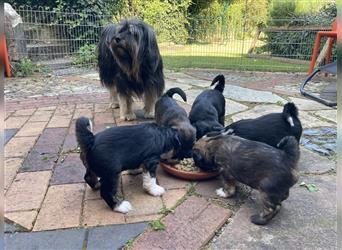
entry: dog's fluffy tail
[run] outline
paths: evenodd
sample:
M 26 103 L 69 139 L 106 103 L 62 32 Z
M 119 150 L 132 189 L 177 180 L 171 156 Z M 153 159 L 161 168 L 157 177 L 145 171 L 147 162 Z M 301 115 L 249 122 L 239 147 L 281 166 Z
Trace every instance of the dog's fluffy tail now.
M 178 94 L 186 103 L 187 99 L 185 92 L 181 89 L 177 87 L 173 88 L 172 88 L 167 91 L 163 96 L 167 96 L 172 98 L 174 94 Z
M 299 144 L 297 140 L 294 136 L 287 136 L 283 138 L 282 138 L 280 142 L 278 143 L 277 147 L 282 150 L 292 159 L 296 162 L 299 160 L 300 155 Z
M 298 118 L 298 110 L 294 103 L 288 102 L 290 103 L 285 104 L 283 108 L 283 113 L 282 113 L 285 120 L 289 123 L 291 127 L 294 127 L 294 123 L 293 118 Z
M 89 151 L 93 147 L 94 141 L 94 136 L 92 132 L 92 125 L 91 120 L 85 117 L 81 117 L 76 120 L 76 127 L 75 125 L 76 131 L 76 135 L 77 141 L 79 145 L 82 152 L 85 153 Z
M 212 87 L 217 81 L 218 83 L 215 87 L 214 89 L 220 91 L 222 93 L 224 91 L 225 83 L 225 79 L 224 75 L 220 74 L 221 75 L 217 75 L 213 80 L 211 84 Z

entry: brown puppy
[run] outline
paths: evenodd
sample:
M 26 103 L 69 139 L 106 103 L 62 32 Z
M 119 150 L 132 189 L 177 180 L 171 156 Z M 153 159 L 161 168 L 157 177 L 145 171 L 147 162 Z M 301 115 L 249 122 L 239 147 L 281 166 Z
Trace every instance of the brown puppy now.
M 155 117 L 156 123 L 160 126 L 164 126 L 173 128 L 178 131 L 181 143 L 181 147 L 180 151 L 176 154 L 174 158 L 182 159 L 191 157 L 192 148 L 196 140 L 196 130 L 191 124 L 187 114 L 184 108 L 180 107 L 177 103 L 172 97 L 175 93 L 181 96 L 186 103 L 186 96 L 183 90 L 179 88 L 171 88 L 160 98 L 158 100 L 155 105 Z
M 279 143 L 277 148 L 268 145 L 263 143 L 244 139 L 236 136 L 225 134 L 221 134 L 216 136 L 210 137 L 205 136 L 197 141 L 193 149 L 193 157 L 196 165 L 205 170 L 219 170 L 223 183 L 223 187 L 215 191 L 220 197 L 230 197 L 235 194 L 236 186 L 236 181 L 240 182 L 258 190 L 261 194 L 263 205 L 263 213 L 251 216 L 251 220 L 254 224 L 263 225 L 268 223 L 277 213 L 280 209 L 282 201 L 288 198 L 289 194 L 289 189 L 297 182 L 298 178 L 296 169 L 300 155 L 298 141 L 292 136 L 284 137 Z

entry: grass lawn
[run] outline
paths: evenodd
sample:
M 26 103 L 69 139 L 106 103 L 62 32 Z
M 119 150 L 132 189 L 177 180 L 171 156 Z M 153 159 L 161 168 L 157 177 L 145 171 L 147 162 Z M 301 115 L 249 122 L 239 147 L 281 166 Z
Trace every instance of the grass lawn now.
M 259 71 L 288 72 L 307 72 L 310 63 L 304 65 L 293 62 L 285 62 L 273 59 L 261 58 L 250 58 L 246 56 L 251 43 L 248 39 L 244 42 L 235 40 L 236 41 L 228 41 L 223 44 L 214 43 L 208 44 L 175 45 L 161 44 L 159 46 L 165 67 L 170 69 L 191 68 L 206 68 L 229 69 Z

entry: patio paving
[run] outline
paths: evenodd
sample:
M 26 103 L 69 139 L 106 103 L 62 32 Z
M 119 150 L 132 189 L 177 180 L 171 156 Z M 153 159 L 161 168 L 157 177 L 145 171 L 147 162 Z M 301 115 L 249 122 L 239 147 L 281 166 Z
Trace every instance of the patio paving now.
M 308 224 L 311 217 L 306 215 L 308 209 L 314 211 L 317 220 L 323 220 L 324 214 L 329 214 L 325 225 L 334 225 L 333 217 L 335 200 L 326 195 L 325 204 L 312 202 L 334 189 L 336 151 L 336 136 L 322 137 L 322 132 L 336 130 L 336 110 L 301 97 L 293 90 L 293 86 L 300 83 L 306 76 L 301 74 L 271 73 L 263 74 L 250 72 L 189 70 L 182 72 L 165 71 L 167 88 L 174 86 L 183 88 L 188 96 L 188 103 L 184 103 L 175 95 L 180 105 L 189 111 L 193 100 L 203 89 L 208 87 L 216 73 L 223 73 L 226 77 L 226 121 L 232 121 L 259 116 L 271 112 L 283 110 L 279 103 L 291 99 L 298 105 L 301 121 L 309 135 L 302 140 L 302 158 L 300 163 L 301 177 L 305 180 L 321 184 L 320 192 L 310 193 L 297 185 L 284 206 L 284 210 L 272 224 L 272 228 L 280 228 L 267 234 L 268 239 L 259 237 L 266 229 L 253 226 L 248 220 L 249 209 L 253 206 L 247 194 L 241 193 L 238 197 L 226 200 L 217 198 L 213 191 L 220 185 L 217 179 L 197 183 L 181 180 L 169 175 L 159 168 L 157 172 L 157 178 L 160 185 L 166 188 L 166 193 L 161 197 L 152 197 L 142 190 L 142 175 L 130 175 L 123 173 L 120 179 L 120 195 L 132 203 L 134 210 L 124 215 L 110 210 L 100 197 L 99 192 L 94 192 L 84 183 L 83 176 L 85 171 L 78 154 L 74 131 L 75 119 L 82 115 L 93 119 L 96 131 L 101 131 L 107 127 L 128 125 L 149 121 L 141 119 L 130 122 L 123 122 L 119 120 L 118 110 L 108 109 L 109 94 L 100 85 L 96 71 L 73 75 L 36 76 L 29 78 L 6 79 L 5 94 L 6 101 L 5 188 L 5 219 L 10 229 L 5 238 L 8 249 L 14 249 L 37 237 L 42 240 L 26 249 L 42 248 L 59 237 L 64 238 L 70 233 L 78 241 L 67 245 L 55 245 L 62 248 L 84 246 L 92 249 L 98 246 L 118 248 L 139 234 L 145 231 L 132 246 L 147 246 L 151 239 L 162 237 L 170 239 L 154 247 L 169 246 L 174 241 L 181 248 L 191 241 L 194 247 L 212 246 L 218 248 L 231 248 L 248 247 L 250 243 L 231 240 L 231 245 L 225 245 L 231 231 L 252 243 L 257 247 L 282 244 L 282 232 L 289 232 L 297 220 L 322 232 L 316 235 L 317 240 L 326 237 L 326 242 L 332 243 L 337 232 L 326 230 L 319 224 Z M 162 232 L 155 232 L 144 222 L 162 219 L 168 228 Z M 191 204 L 198 204 L 204 209 L 196 220 L 191 214 L 182 211 L 192 210 Z M 311 247 L 310 238 L 303 235 L 293 235 L 289 242 L 303 238 L 301 247 Z M 196 230 L 208 217 L 219 214 L 200 232 Z M 183 237 L 177 236 L 176 230 L 191 221 L 186 229 L 188 233 Z M 160 211 L 176 207 L 175 214 L 166 215 Z M 135 107 L 138 118 L 141 113 L 142 103 L 137 101 Z M 138 230 L 126 226 L 133 223 L 142 223 Z M 195 241 L 190 237 L 195 234 L 206 235 Z M 116 233 L 130 231 L 125 237 L 121 238 Z M 48 241 L 43 243 L 53 232 L 57 233 Z M 221 235 L 211 238 L 221 228 Z M 22 233 L 13 234 L 14 231 L 27 231 Z M 311 200 L 300 198 L 309 195 Z M 246 93 L 252 94 L 247 99 Z M 100 240 L 97 235 L 104 235 Z M 117 238 L 109 238 L 115 234 Z M 320 213 L 325 209 L 330 211 Z M 228 219 L 231 215 L 233 222 Z M 245 225 L 247 229 L 241 229 Z

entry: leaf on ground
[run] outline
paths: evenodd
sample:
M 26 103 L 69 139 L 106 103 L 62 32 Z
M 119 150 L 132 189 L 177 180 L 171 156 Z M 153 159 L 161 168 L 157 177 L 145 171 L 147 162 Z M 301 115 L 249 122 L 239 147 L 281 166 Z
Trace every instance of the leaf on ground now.
M 308 184 L 304 182 L 302 182 L 301 181 L 300 186 L 306 187 L 309 192 L 316 192 L 318 189 L 316 185 L 314 184 Z
M 149 223 L 152 228 L 154 229 L 152 230 L 165 230 L 165 224 L 159 220 L 155 220 L 157 221 L 153 221 Z

